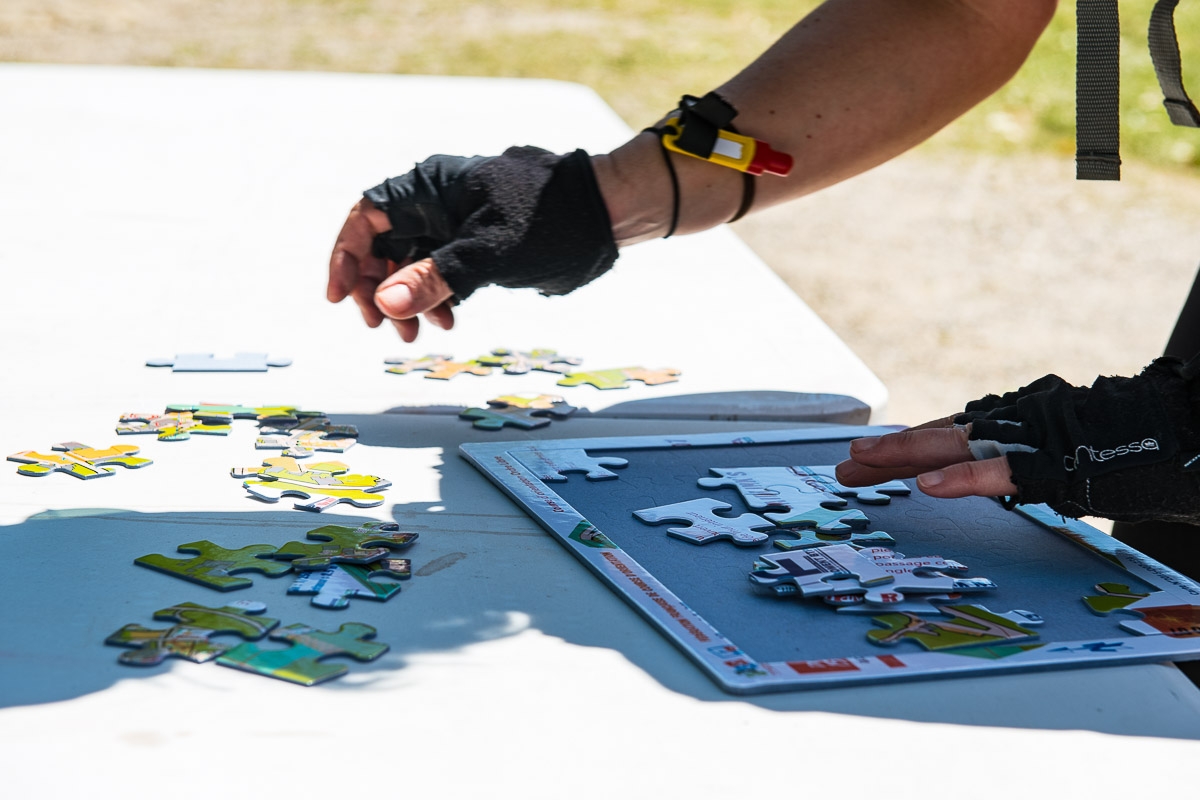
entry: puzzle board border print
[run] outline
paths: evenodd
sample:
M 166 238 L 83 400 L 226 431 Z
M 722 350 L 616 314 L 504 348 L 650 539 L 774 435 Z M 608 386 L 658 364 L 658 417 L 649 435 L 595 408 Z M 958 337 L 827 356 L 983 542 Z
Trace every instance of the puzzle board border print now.
M 894 550 L 916 558 L 936 552 L 904 535 L 894 521 L 902 513 L 920 542 L 921 524 L 937 530 L 939 556 L 964 561 L 974 575 L 997 578 L 997 595 L 977 594 L 953 602 L 976 604 L 1002 614 L 1015 609 L 1013 583 L 1042 586 L 1047 574 L 1062 570 L 1062 587 L 1053 589 L 1055 601 L 1030 609 L 1048 620 L 1034 640 L 927 652 L 910 640 L 887 648 L 869 642 L 866 631 L 882 630 L 869 614 L 842 615 L 815 598 L 765 597 L 753 591 L 748 576 L 757 557 L 786 552 L 767 543 L 741 547 L 728 540 L 696 545 L 667 536 L 668 524 L 648 525 L 631 512 L 692 497 L 719 497 L 733 508 L 716 513 L 730 517 L 757 510 L 739 499 L 736 490 L 696 487 L 695 463 L 713 468 L 837 463 L 828 453 L 845 450 L 850 439 L 889 432 L 891 428 L 838 426 L 819 428 L 662 436 L 637 436 L 563 440 L 468 443 L 460 446 L 460 454 L 488 477 L 727 692 L 749 694 L 829 686 L 1200 658 L 1200 636 L 1136 635 L 1138 617 L 1123 612 L 1101 617 L 1089 612 L 1082 597 L 1094 593 L 1084 577 L 1159 590 L 1166 600 L 1185 606 L 1200 606 L 1200 585 L 1078 520 L 1064 520 L 1042 505 L 1006 511 L 992 499 L 938 500 L 918 494 L 893 499 Z M 681 554 L 703 554 L 705 562 L 736 557 L 745 568 L 709 581 L 700 592 L 647 551 L 642 540 Z M 796 655 L 781 656 L 747 625 L 740 603 L 751 602 L 773 614 L 792 614 Z M 675 468 L 633 488 L 638 505 L 625 509 L 613 500 L 622 481 L 634 481 L 638 458 Z M 1028 564 L 1007 559 L 1007 571 L 996 568 L 1007 554 L 995 554 L 990 563 L 978 564 L 985 546 L 1011 538 L 1009 553 L 1029 554 Z M 610 462 L 628 459 L 629 467 L 586 474 L 589 460 Z M 797 448 L 827 454 L 811 460 L 796 460 Z M 550 479 L 546 466 L 557 461 L 565 465 L 559 478 Z M 838 626 L 848 634 L 828 637 L 819 625 Z M 870 518 L 887 506 L 856 504 Z M 820 623 L 798 604 L 815 604 Z M 623 516 L 641 528 L 632 539 Z M 947 503 L 974 503 L 952 514 Z M 735 608 L 722 617 L 725 603 Z

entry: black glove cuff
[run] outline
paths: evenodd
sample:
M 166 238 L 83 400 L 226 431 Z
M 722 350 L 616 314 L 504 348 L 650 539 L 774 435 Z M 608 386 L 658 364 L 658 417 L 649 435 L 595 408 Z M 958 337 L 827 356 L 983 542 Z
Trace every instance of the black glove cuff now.
M 995 442 L 1006 454 L 1020 503 L 1046 503 L 1065 516 L 1093 515 L 1128 521 L 1153 519 L 1200 520 L 1200 430 L 1196 424 L 1200 416 L 1200 387 L 1190 368 L 1175 358 L 1159 358 L 1135 378 L 1098 378 L 1091 388 L 1077 387 L 1050 375 L 1017 392 L 974 402 L 955 422 L 971 424 L 971 440 Z
M 529 146 L 508 148 L 501 156 L 486 161 L 464 175 L 465 188 L 474 211 L 467 217 L 454 240 L 432 252 L 433 261 L 457 297 L 462 300 L 481 287 L 492 284 L 513 288 L 537 288 L 545 295 L 565 295 L 609 270 L 618 256 L 609 218 L 588 154 L 582 150 L 560 156 Z

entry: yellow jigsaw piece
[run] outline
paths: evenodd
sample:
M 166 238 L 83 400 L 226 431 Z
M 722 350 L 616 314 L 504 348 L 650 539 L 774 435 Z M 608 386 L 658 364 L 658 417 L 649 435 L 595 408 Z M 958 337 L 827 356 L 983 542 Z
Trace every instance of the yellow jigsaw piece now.
M 140 468 L 153 463 L 150 459 L 134 457 L 139 451 L 139 447 L 127 445 L 116 445 L 103 449 L 93 448 L 77 442 L 69 442 L 52 445 L 52 454 L 39 453 L 35 451 L 24 451 L 8 456 L 8 460 L 24 464 L 16 470 L 23 475 L 38 477 L 60 471 L 81 479 L 88 479 L 113 475 L 116 471 L 107 465 L 120 465 L 130 469 Z
M 254 496 L 268 502 L 276 502 L 284 496 L 298 496 L 308 499 L 294 503 L 296 509 L 320 511 L 342 502 L 348 502 L 358 507 L 371 507 L 381 505 L 384 497 L 376 492 L 391 486 L 390 480 L 375 476 L 349 473 L 349 466 L 340 461 L 328 461 L 302 466 L 293 457 L 282 456 L 265 459 L 263 467 L 235 468 L 230 472 L 234 478 L 254 477 L 243 482 L 243 486 Z

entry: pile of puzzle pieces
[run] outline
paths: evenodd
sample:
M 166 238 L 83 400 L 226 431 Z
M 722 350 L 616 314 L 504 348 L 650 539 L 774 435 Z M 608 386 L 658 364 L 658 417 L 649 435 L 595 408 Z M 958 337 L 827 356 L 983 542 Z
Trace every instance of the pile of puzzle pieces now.
M 637 366 L 579 372 L 571 371 L 582 363 L 582 359 L 560 355 L 553 349 L 536 349 L 529 351 L 516 351 L 498 347 L 489 354 L 465 361 L 455 361 L 451 355 L 431 354 L 416 358 L 408 357 L 385 358 L 386 372 L 401 375 L 420 372 L 428 379 L 449 380 L 460 375 L 487 376 L 498 370 L 507 375 L 523 375 L 537 371 L 555 373 L 563 376 L 556 384 L 568 387 L 590 385 L 598 389 L 626 389 L 631 381 L 640 381 L 647 385 L 658 385 L 677 381 L 682 372 L 673 368 L 648 369 Z
M 306 542 L 289 542 L 278 548 L 268 544 L 254 544 L 231 550 L 206 540 L 181 544 L 176 548 L 179 553 L 194 554 L 191 558 L 174 558 L 159 554 L 148 554 L 135 559 L 136 564 L 223 592 L 247 588 L 254 582 L 241 573 L 254 572 L 273 578 L 293 571 L 297 576 L 288 590 L 289 594 L 312 595 L 312 604 L 324 608 L 338 609 L 347 607 L 352 597 L 384 601 L 400 592 L 400 583 L 378 579 L 406 580 L 411 576 L 411 561 L 393 556 L 393 551 L 411 546 L 419 534 L 400 531 L 397 523 L 367 522 L 356 528 L 328 525 L 309 531 Z
M 184 602 L 153 612 L 154 619 L 175 622 L 170 628 L 150 629 L 138 624 L 125 625 L 106 639 L 106 645 L 133 648 L 118 657 L 120 663 L 133 666 L 154 666 L 169 658 L 180 658 L 199 663 L 215 659 L 217 664 L 308 686 L 312 686 L 339 677 L 349 670 L 344 664 L 330 663 L 325 659 L 346 656 L 364 662 L 376 659 L 389 649 L 387 644 L 370 641 L 377 633 L 373 627 L 360 623 L 343 623 L 336 631 L 322 631 L 298 622 L 278 630 L 279 620 L 261 616 L 267 607 L 259 602 L 244 601 L 214 608 Z M 266 636 L 289 644 L 287 648 L 265 649 L 254 643 Z M 246 640 L 237 645 L 214 641 L 212 637 L 230 633 Z
M 850 497 L 867 506 L 887 504 L 911 491 L 903 482 L 892 481 L 872 487 L 850 488 L 837 482 L 833 466 L 794 466 L 790 467 L 710 468 L 711 475 L 696 482 L 705 489 L 734 488 L 754 512 L 734 517 L 721 515 L 733 508 L 729 503 L 707 497 L 633 511 L 636 518 L 650 525 L 673 523 L 666 535 L 700 546 L 723 539 L 741 547 L 760 546 L 772 538 L 780 553 L 759 555 L 748 577 L 754 587 L 779 597 L 819 598 L 841 613 L 874 615 L 874 622 L 889 629 L 869 632 L 869 640 L 883 646 L 910 639 L 931 650 L 1030 640 L 1038 635 L 1029 628 L 1042 622 L 1038 615 L 1024 610 L 997 614 L 982 606 L 964 603 L 964 596 L 997 589 L 995 582 L 983 577 L 968 577 L 966 565 L 938 556 L 908 557 L 891 549 L 895 539 L 885 531 L 868 529 L 870 520 L 862 510 L 848 507 Z

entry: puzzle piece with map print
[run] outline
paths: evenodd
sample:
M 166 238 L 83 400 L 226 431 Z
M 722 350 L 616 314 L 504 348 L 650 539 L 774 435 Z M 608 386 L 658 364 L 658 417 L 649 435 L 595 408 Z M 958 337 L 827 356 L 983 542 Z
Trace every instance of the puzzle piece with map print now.
M 411 578 L 411 560 L 402 558 L 386 558 L 367 564 L 333 564 L 322 570 L 301 572 L 288 590 L 289 594 L 314 594 L 310 603 L 319 607 L 337 609 L 348 607 L 351 598 L 361 598 L 384 601 L 401 591 L 401 585 L 395 581 L 381 582 L 377 578 L 385 577 L 401 580 Z
M 256 449 L 283 449 L 283 455 L 295 458 L 308 458 L 316 451 L 343 452 L 357 443 L 358 429 L 353 425 L 335 425 L 327 417 L 309 415 L 292 423 L 260 425 L 260 434 L 256 439 Z
M 1083 601 L 1093 613 L 1103 616 L 1117 612 L 1124 612 L 1136 615 L 1138 619 L 1127 619 L 1120 622 L 1120 628 L 1138 635 L 1164 635 L 1174 638 L 1191 638 L 1200 636 L 1200 606 L 1176 602 L 1174 597 L 1165 592 L 1143 593 L 1134 591 L 1125 584 L 1106 582 L 1094 585 L 1098 595 L 1084 597 Z
M 756 561 L 750 575 L 751 583 L 757 588 L 761 588 L 779 595 L 799 595 L 806 596 L 846 593 L 835 586 L 834 579 L 844 584 L 851 580 L 865 592 L 866 588 L 893 583 L 894 577 L 872 559 L 862 556 L 858 550 L 847 544 L 836 544 L 824 547 L 763 554 Z
M 417 371 L 426 372 L 425 378 L 443 380 L 448 380 L 458 375 L 467 374 L 486 376 L 491 374 L 492 368 L 476 361 L 454 362 L 448 355 L 428 355 L 418 359 L 398 358 L 387 358 L 384 363 L 392 365 L 385 371 L 392 374 L 406 374 Z
M 743 514 L 737 517 L 720 517 L 715 512 L 732 510 L 732 505 L 709 498 L 700 498 L 692 500 L 634 511 L 634 516 L 646 523 L 654 525 L 665 522 L 688 523 L 685 527 L 667 528 L 667 535 L 695 544 L 702 545 L 720 539 L 727 539 L 740 546 L 756 545 L 766 541 L 769 535 L 760 531 L 776 527 L 773 523 L 754 514 Z
M 151 666 L 159 664 L 169 657 L 183 658 L 198 663 L 206 662 L 231 649 L 235 645 L 210 641 L 211 635 L 234 634 L 249 640 L 258 640 L 278 624 L 278 620 L 260 616 L 267 608 L 263 603 L 254 601 L 238 601 L 219 608 L 211 608 L 192 603 L 183 603 L 154 612 L 154 619 L 177 621 L 179 624 L 167 629 L 152 630 L 136 624 L 127 625 L 106 639 L 108 645 L 137 648 L 119 655 L 118 662 L 134 666 Z
M 571 387 L 587 385 L 603 390 L 628 388 L 630 381 L 640 381 L 647 385 L 658 385 L 677 381 L 681 373 L 678 369 L 664 368 L 650 370 L 640 367 L 619 368 L 569 373 L 557 382 L 557 385 Z
M 582 363 L 582 359 L 573 357 L 559 355 L 555 349 L 535 349 L 531 351 L 515 351 L 497 347 L 488 355 L 478 357 L 475 361 L 486 366 L 502 367 L 505 374 L 518 375 L 528 373 L 535 370 L 564 374 Z
M 264 467 L 234 468 L 230 474 L 235 478 L 250 478 L 243 481 L 243 486 L 255 497 L 267 502 L 278 502 L 283 496 L 297 496 L 305 499 L 293 503 L 296 509 L 320 512 L 341 502 L 347 502 L 359 507 L 373 507 L 382 504 L 384 497 L 377 493 L 391 486 L 391 482 L 382 477 L 349 473 L 349 467 L 341 462 L 333 461 L 310 464 L 302 467 L 291 457 L 282 456 L 264 459 Z
M 150 554 L 135 559 L 135 564 L 159 571 L 221 591 L 230 591 L 247 587 L 253 584 L 252 579 L 232 576 L 237 573 L 255 571 L 270 576 L 276 576 L 291 570 L 291 564 L 270 560 L 277 547 L 267 544 L 253 544 L 234 550 L 226 549 L 206 540 L 179 545 L 176 549 L 182 553 L 196 553 L 193 558 L 172 558 L 159 554 Z
M 563 482 L 568 480 L 567 473 L 584 473 L 586 478 L 591 481 L 616 479 L 618 475 L 607 468 L 623 468 L 629 464 L 625 458 L 605 456 L 593 457 L 586 450 L 578 448 L 560 448 L 532 446 L 508 451 L 508 455 L 516 460 L 543 482 Z
M 231 429 L 229 424 L 215 424 L 197 418 L 190 412 L 183 411 L 158 414 L 127 413 L 120 416 L 115 432 L 122 435 L 139 434 L 157 434 L 158 441 L 184 441 L 190 439 L 192 434 L 219 435 L 228 435 Z
M 188 353 L 178 354 L 172 358 L 162 358 L 148 359 L 145 365 L 153 367 L 171 367 L 173 372 L 266 372 L 271 367 L 287 367 L 293 362 L 289 358 L 271 358 L 265 353 L 240 352 L 229 358 L 216 358 L 212 353 Z
M 826 532 L 819 529 L 789 528 L 773 541 L 776 548 L 783 550 L 793 550 L 827 546 L 833 544 L 849 544 L 855 547 L 868 547 L 890 545 L 895 543 L 894 537 L 884 531 L 864 531 L 848 529 L 846 531 Z
M 307 686 L 311 686 L 343 675 L 349 670 L 345 664 L 327 663 L 324 659 L 341 656 L 347 656 L 363 662 L 377 658 L 389 649 L 387 644 L 368 641 L 376 636 L 376 628 L 360 623 L 344 623 L 336 632 L 322 631 L 303 624 L 294 624 L 272 632 L 269 638 L 290 643 L 288 648 L 267 650 L 252 642 L 244 643 L 217 657 L 218 664 Z
M 477 408 L 473 407 L 465 409 L 459 413 L 459 418 L 473 421 L 473 427 L 484 430 L 501 430 L 505 425 L 527 430 L 538 428 L 550 425 L 551 420 L 534 409 L 507 407 L 503 409 L 495 408 Z
M 946 575 L 944 571 L 965 572 L 968 568 L 961 563 L 937 556 L 907 557 L 886 547 L 871 547 L 859 550 L 859 555 L 882 569 L 894 579 L 889 583 L 864 587 L 852 579 L 831 579 L 827 582 L 834 590 L 833 595 L 847 595 L 861 593 L 867 606 L 886 607 L 905 602 L 905 593 L 966 593 L 988 591 L 999 587 L 987 578 Z
M 559 418 L 565 418 L 577 411 L 577 407 L 568 404 L 562 396 L 550 394 L 531 394 L 515 394 L 498 396 L 487 401 L 490 406 L 501 408 L 510 407 L 533 410 L 547 416 Z
M 274 559 L 290 561 L 292 569 L 298 572 L 324 569 L 334 564 L 366 564 L 390 557 L 392 550 L 408 546 L 418 538 L 418 533 L 400 531 L 398 523 L 371 521 L 354 528 L 346 526 L 329 525 L 307 532 L 308 542 L 291 541 L 285 544 L 272 555 Z
M 1038 633 L 1024 626 L 1040 624 L 1041 618 L 1028 612 L 1010 612 L 1004 615 L 994 613 L 984 607 L 975 605 L 943 605 L 935 608 L 942 616 L 921 617 L 907 613 L 888 613 L 871 619 L 885 629 L 867 631 L 868 640 L 877 645 L 890 646 L 905 640 L 914 641 L 929 651 L 937 651 L 1003 642 L 1012 643 L 1029 641 L 1038 637 Z
M 31 451 L 24 451 L 8 456 L 8 460 L 23 464 L 16 469 L 19 474 L 39 478 L 57 470 L 81 479 L 88 479 L 110 476 L 117 472 L 112 466 L 117 465 L 130 469 L 137 469 L 153 464 L 152 460 L 135 456 L 139 451 L 139 447 L 128 445 L 117 445 L 104 449 L 93 448 L 78 442 L 66 442 L 52 445 L 53 453 L 47 454 Z

